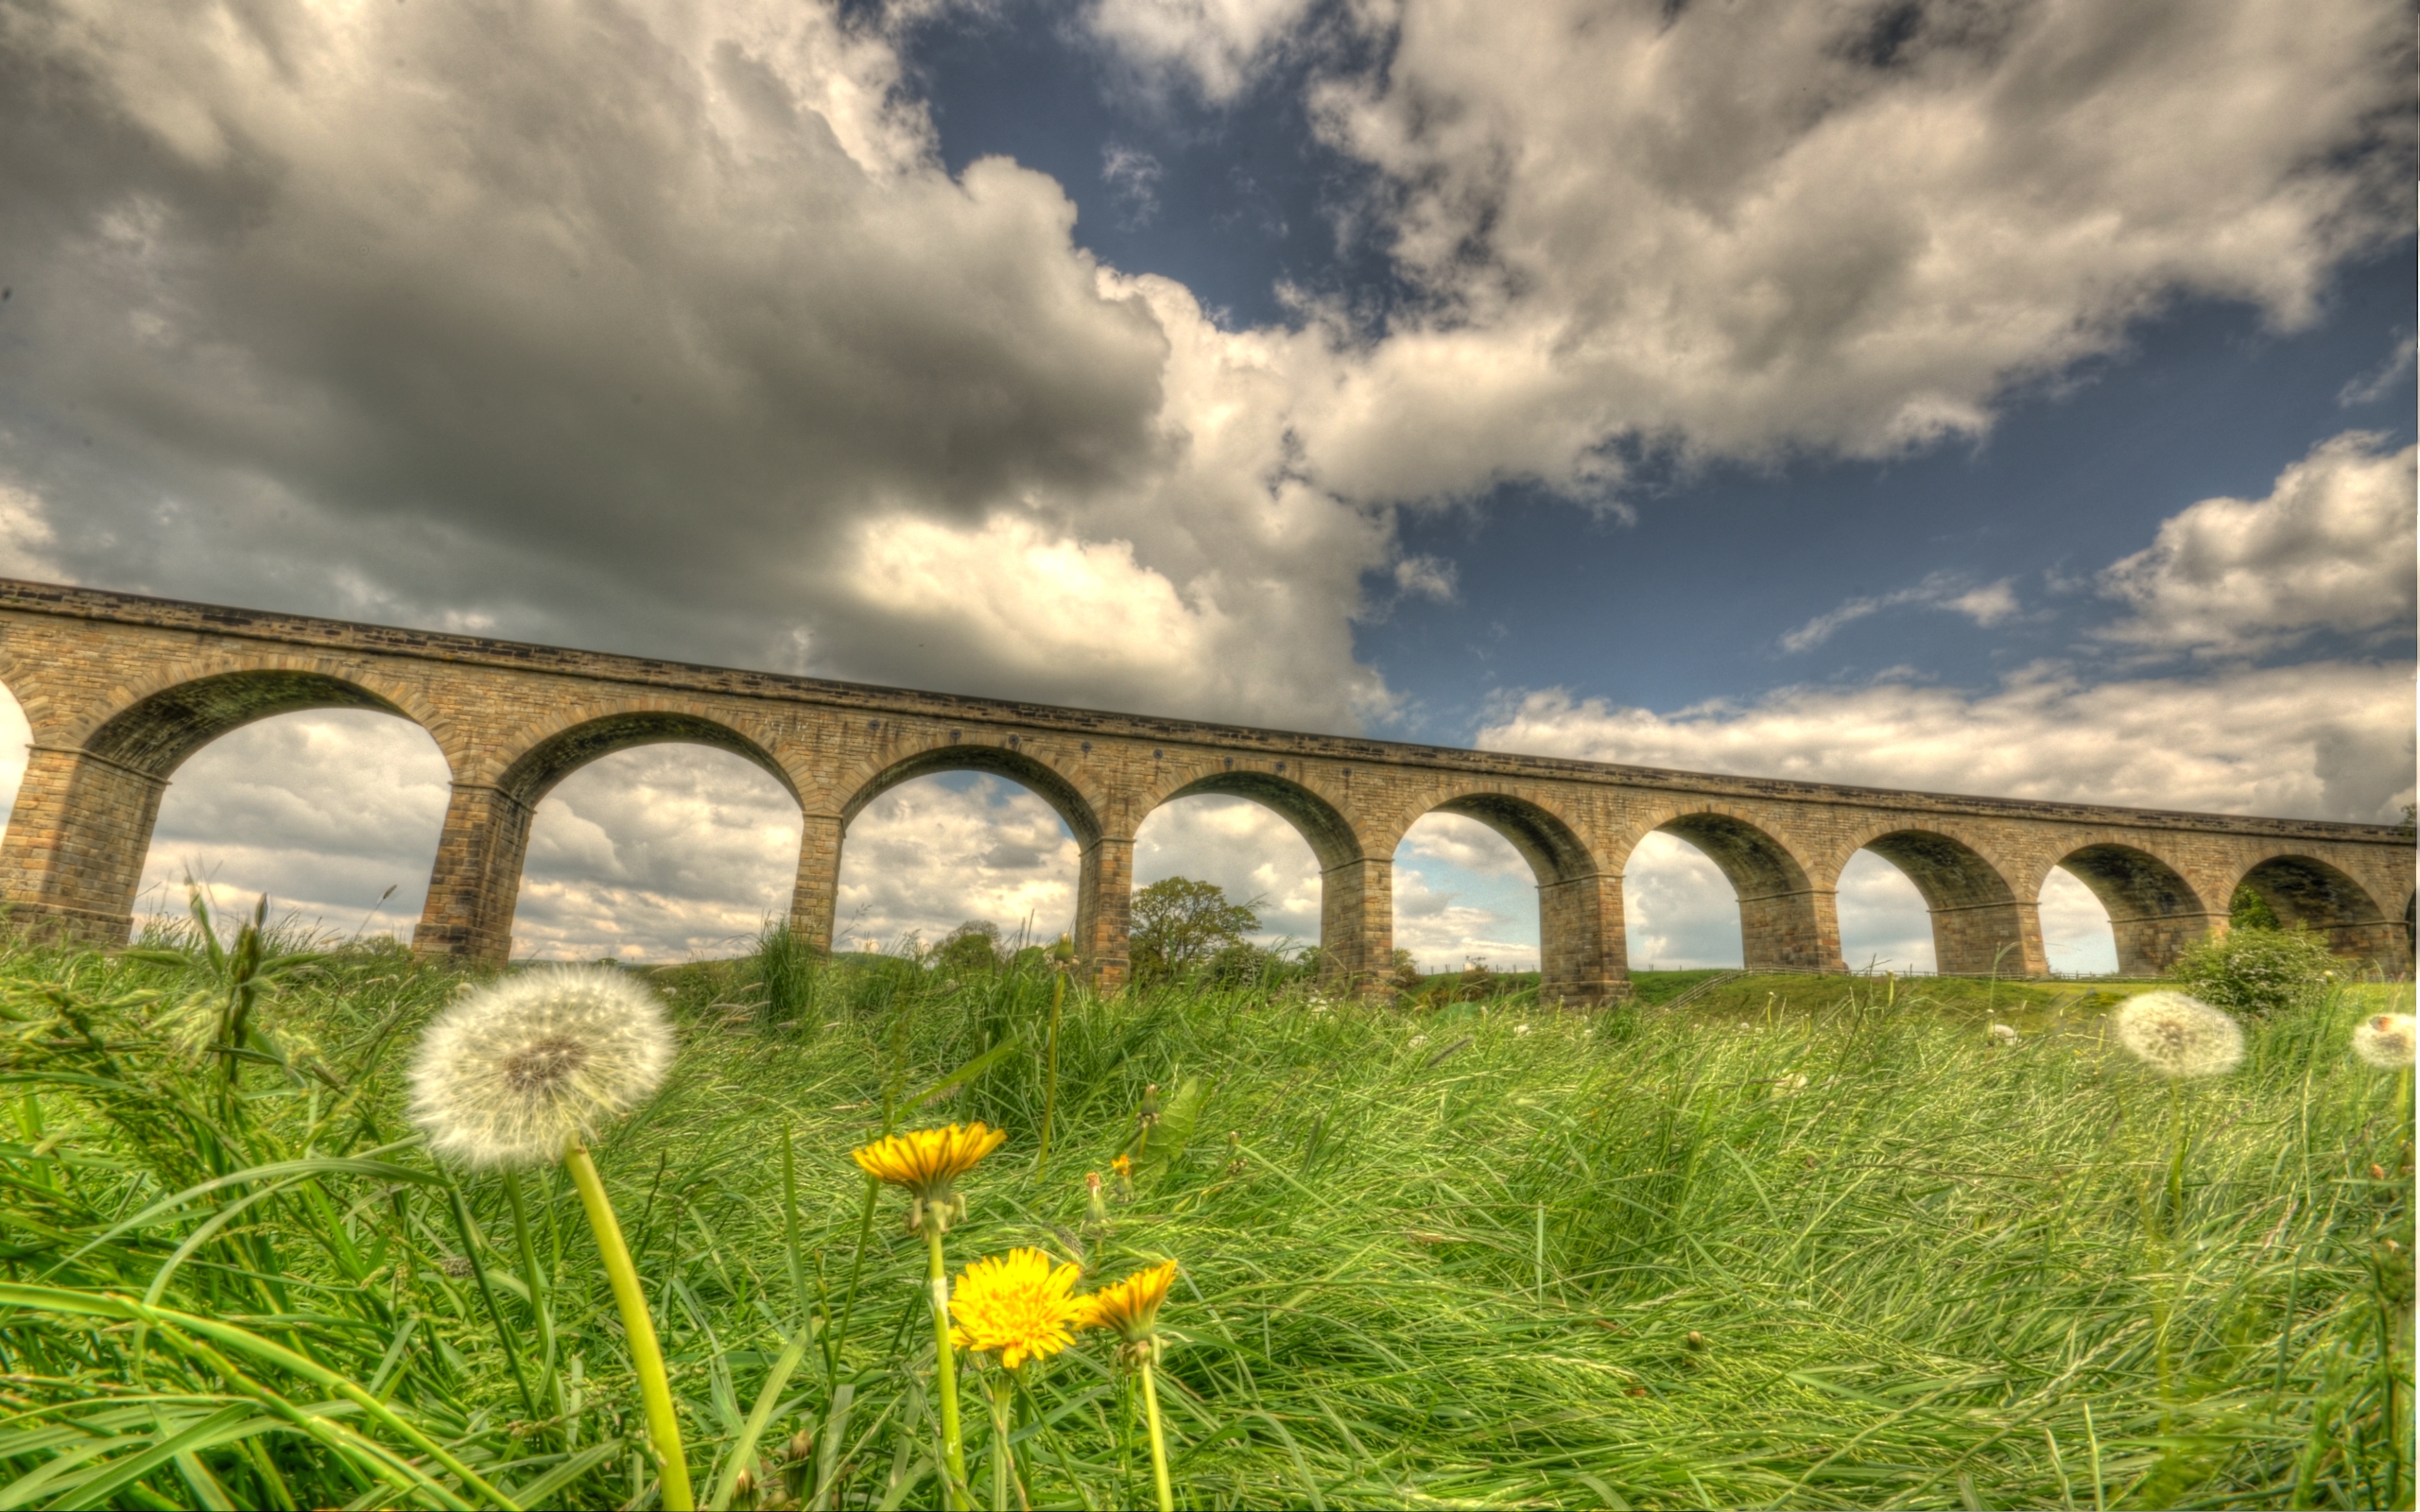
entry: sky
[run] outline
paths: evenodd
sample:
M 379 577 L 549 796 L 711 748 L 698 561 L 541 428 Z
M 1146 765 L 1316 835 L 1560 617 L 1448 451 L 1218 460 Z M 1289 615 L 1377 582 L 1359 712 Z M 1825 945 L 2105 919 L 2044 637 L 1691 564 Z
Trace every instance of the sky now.
M 2414 60 L 2408 7 L 2363 0 L 1825 0 L 1481 6 L 1448 0 L 758 0 L 145 4 L 25 0 L 0 19 L 0 575 L 941 691 L 1704 770 L 2191 809 L 2392 822 L 2414 786 Z M 410 930 L 448 781 L 426 735 L 379 713 L 321 711 L 249 726 L 195 755 L 164 800 L 142 906 L 178 907 L 188 877 L 337 930 Z M 609 756 L 565 781 L 539 811 L 514 934 L 525 955 L 666 959 L 735 950 L 786 900 L 798 818 L 772 781 L 722 752 L 659 746 Z M 886 949 L 977 919 L 1047 938 L 1073 916 L 1074 843 L 1031 793 L 971 773 L 903 785 L 860 815 L 844 845 L 840 943 Z M 1534 880 L 1484 827 L 1441 815 L 1417 824 L 1397 857 L 1397 939 L 1431 969 L 1535 963 Z M 1256 903 L 1270 941 L 1316 939 L 1320 883 L 1306 846 L 1266 810 L 1203 798 L 1155 813 L 1138 838 L 1137 877 L 1202 876 Z M 1658 835 L 1627 873 L 1633 966 L 1736 964 L 1737 905 L 1710 862 Z M 1911 884 L 1863 853 L 1841 881 L 1843 948 L 1854 962 L 1928 968 L 1929 933 Z M 2058 872 L 2042 898 L 2054 967 L 2114 964 L 2104 912 Z M 24 720 L 0 699 L 0 795 L 13 791 Z

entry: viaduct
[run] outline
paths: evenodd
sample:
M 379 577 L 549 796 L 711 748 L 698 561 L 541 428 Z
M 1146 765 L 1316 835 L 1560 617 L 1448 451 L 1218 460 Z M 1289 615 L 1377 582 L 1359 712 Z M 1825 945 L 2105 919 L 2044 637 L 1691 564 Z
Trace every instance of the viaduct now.
M 1053 805 L 1081 847 L 1076 944 L 1098 986 L 1125 979 L 1135 832 L 1155 807 L 1189 795 L 1235 795 L 1270 807 L 1301 832 L 1322 868 L 1322 962 L 1340 985 L 1362 986 L 1390 971 L 1392 857 L 1409 826 L 1426 813 L 1459 814 L 1490 826 L 1526 857 L 1538 882 L 1545 994 L 1584 1004 L 1628 991 L 1621 876 L 1634 846 L 1656 830 L 1678 835 L 1712 857 L 1737 891 L 1746 966 L 1842 971 L 1834 888 L 1858 850 L 1876 851 L 1910 876 L 1927 902 L 1943 972 L 2046 972 L 2037 897 L 2052 867 L 2081 878 L 2108 908 L 2122 972 L 2155 973 L 2225 921 L 2238 885 L 2261 895 L 2281 920 L 2323 932 L 2340 954 L 2408 967 L 2415 857 L 2410 835 L 2390 827 L 1930 794 L 1722 776 L 1212 725 L 769 675 L 0 579 L 0 675 L 32 727 L 28 765 L 0 849 L 0 903 L 21 929 L 107 943 L 125 941 L 162 794 L 182 762 L 246 722 L 315 707 L 373 708 L 418 723 L 450 764 L 452 789 L 415 952 L 473 964 L 505 961 L 532 813 L 550 788 L 587 762 L 635 745 L 687 741 L 735 752 L 774 777 L 800 803 L 804 834 L 788 918 L 805 938 L 829 943 L 844 834 L 853 816 L 897 783 L 955 769 L 994 773 L 1027 786 Z

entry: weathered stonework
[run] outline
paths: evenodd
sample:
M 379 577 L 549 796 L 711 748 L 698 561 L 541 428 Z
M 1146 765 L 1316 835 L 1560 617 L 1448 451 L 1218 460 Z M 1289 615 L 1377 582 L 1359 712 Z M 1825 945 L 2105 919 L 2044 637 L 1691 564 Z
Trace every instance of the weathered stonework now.
M 1101 986 L 1125 979 L 1135 831 L 1159 804 L 1199 793 L 1241 796 L 1271 807 L 1302 832 L 1323 869 L 1322 961 L 1340 987 L 1367 987 L 1388 973 L 1392 944 L 1392 858 L 1409 825 L 1431 811 L 1468 816 L 1504 835 L 1530 864 L 1539 884 L 1543 969 L 1548 994 L 1589 1003 L 1627 992 L 1621 873 L 1640 838 L 1666 830 L 1706 851 L 1739 894 L 1746 964 L 1842 970 L 1835 897 L 1841 869 L 1863 848 L 1906 870 L 1930 907 L 1943 971 L 2044 972 L 2038 892 L 2053 866 L 2082 878 L 2108 906 L 2124 971 L 2153 972 L 2224 921 L 2237 885 L 2256 888 L 2282 919 L 2325 932 L 2341 954 L 2408 970 L 2414 868 L 2411 839 L 2387 827 L 1925 794 L 1692 773 L 1275 731 L 863 686 L 0 580 L 0 674 L 33 727 L 28 768 L 0 850 L 0 898 L 21 927 L 102 940 L 124 940 L 162 793 L 179 765 L 211 740 L 249 721 L 312 707 L 372 707 L 419 723 L 449 762 L 453 786 L 415 951 L 471 962 L 505 959 L 532 814 L 553 785 L 596 757 L 641 744 L 692 741 L 736 752 L 772 775 L 799 800 L 804 825 L 790 921 L 807 938 L 829 942 L 845 828 L 868 802 L 902 782 L 951 769 L 993 772 L 1032 788 L 1065 819 L 1081 850 L 1075 942 Z

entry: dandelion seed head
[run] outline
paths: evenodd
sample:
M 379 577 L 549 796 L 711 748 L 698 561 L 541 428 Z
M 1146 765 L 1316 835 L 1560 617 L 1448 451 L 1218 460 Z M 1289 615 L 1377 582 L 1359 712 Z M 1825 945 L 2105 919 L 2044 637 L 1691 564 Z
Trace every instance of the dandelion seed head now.
M 1527 1023 L 1515 1024 L 1514 1031 L 1515 1036 L 1526 1036 L 1531 1032 L 1531 1026 Z
M 1003 1366 L 1013 1371 L 1029 1359 L 1046 1358 L 1070 1345 L 1073 1332 L 1093 1313 L 1089 1300 L 1073 1295 L 1072 1288 L 1081 1273 L 1075 1263 L 1054 1263 L 1042 1250 L 1022 1246 L 1003 1256 L 979 1259 L 962 1272 L 951 1296 L 952 1342 L 960 1349 L 995 1353 Z
M 657 994 L 621 970 L 583 967 L 523 971 L 462 994 L 437 1016 L 423 1038 L 410 1073 L 410 1120 L 426 1134 L 431 1153 L 476 1169 L 552 1163 L 575 1141 L 592 1140 L 608 1122 L 629 1111 L 656 1091 L 674 1059 L 676 1045 Z
M 2173 1078 L 2191 1078 L 2224 1074 L 2238 1068 L 2243 1057 L 2242 1032 L 2234 1019 L 2223 1011 L 2178 991 L 2157 990 L 2132 997 L 2114 1016 L 2113 1028 L 2119 1044 L 2157 1074 Z
M 2013 1025 L 2004 1023 L 1995 1022 L 1988 1025 L 1987 1036 L 1997 1043 L 2005 1045 L 2017 1043 L 2020 1038 L 2020 1032 Z
M 2365 1019 L 2353 1032 L 2352 1048 L 2357 1057 L 2370 1065 L 2388 1070 L 2406 1070 L 2413 1068 L 2415 1057 L 2415 1017 L 2408 1014 L 2377 1014 Z

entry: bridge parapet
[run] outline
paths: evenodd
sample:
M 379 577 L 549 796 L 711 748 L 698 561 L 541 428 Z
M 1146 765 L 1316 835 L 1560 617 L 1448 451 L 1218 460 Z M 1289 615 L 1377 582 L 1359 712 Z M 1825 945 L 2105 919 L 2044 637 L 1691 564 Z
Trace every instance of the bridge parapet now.
M 829 943 L 847 822 L 898 782 L 957 769 L 995 773 L 1035 790 L 1065 819 L 1080 850 L 1075 939 L 1098 983 L 1125 979 L 1135 832 L 1156 807 L 1184 796 L 1228 793 L 1270 806 L 1301 832 L 1322 868 L 1322 964 L 1341 987 L 1378 983 L 1392 965 L 1393 847 L 1421 816 L 1442 812 L 1478 820 L 1512 843 L 1536 874 L 1547 992 L 1580 1003 L 1627 991 L 1622 871 L 1639 840 L 1663 830 L 1705 850 L 1737 891 L 1747 965 L 1841 971 L 1835 891 L 1848 858 L 1870 849 L 1905 870 L 1927 900 L 1943 971 L 2044 971 L 2038 893 L 2053 866 L 2077 874 L 2107 905 L 2125 971 L 2156 971 L 2224 921 L 2236 886 L 2250 885 L 2283 918 L 2325 932 L 2341 954 L 2408 965 L 2414 861 L 2410 836 L 2387 827 L 1910 792 L 1685 772 L 1226 726 L 878 687 L 252 611 L 0 579 L 0 673 L 33 726 L 27 771 L 0 850 L 0 900 L 22 926 L 106 941 L 125 939 L 162 793 L 182 762 L 218 735 L 252 720 L 310 707 L 373 707 L 426 728 L 448 762 L 454 782 L 415 951 L 486 964 L 506 958 L 532 813 L 554 783 L 604 753 L 651 742 L 690 741 L 735 751 L 774 776 L 800 802 L 803 836 L 789 918 L 805 937 Z

